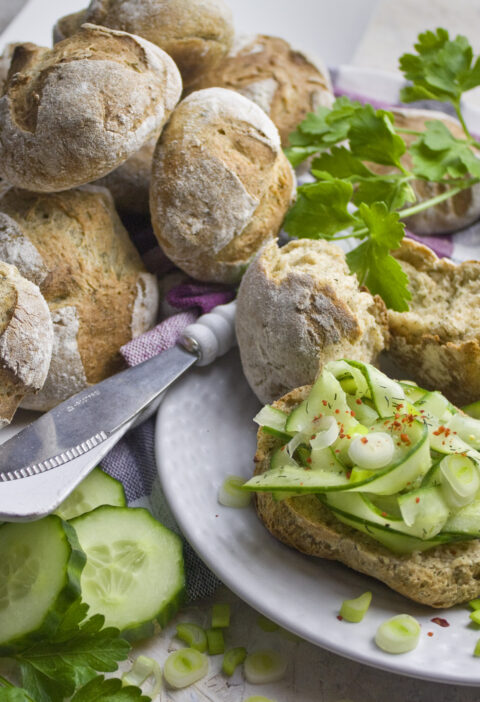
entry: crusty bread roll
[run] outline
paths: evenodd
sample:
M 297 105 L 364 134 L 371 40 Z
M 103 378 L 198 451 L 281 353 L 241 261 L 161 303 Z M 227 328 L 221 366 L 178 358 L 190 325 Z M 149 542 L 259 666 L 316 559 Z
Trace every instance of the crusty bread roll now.
M 367 535 L 342 523 L 313 495 L 306 495 L 275 501 L 270 493 L 255 493 L 256 508 L 260 518 L 271 533 L 282 542 L 308 555 L 339 561 L 359 572 L 372 576 L 403 595 L 422 604 L 440 608 L 447 607 L 478 597 L 480 593 L 480 539 L 443 545 L 423 552 L 417 552 L 407 555 L 398 555 Z M 269 470 L 271 453 L 281 445 L 281 441 L 259 429 L 257 450 L 255 458 L 255 475 Z M 294 390 L 273 404 L 280 409 L 289 412 L 308 396 L 310 387 L 302 387 Z
M 181 93 L 181 79 L 173 60 L 158 47 L 141 38 L 110 29 L 84 24 L 79 32 L 50 49 L 21 45 L 15 49 L 4 93 L 0 100 L 0 175 L 12 185 L 40 192 L 64 190 L 104 176 L 138 150 L 167 120 Z
M 419 235 L 438 234 L 443 234 L 456 231 L 471 224 L 480 217 L 480 183 L 436 205 L 405 219 L 407 228 Z M 442 112 L 424 109 L 404 108 L 395 107 L 390 110 L 394 115 L 396 127 L 416 131 L 424 131 L 426 121 L 437 120 L 443 122 L 456 138 L 464 139 L 465 135 L 459 122 L 454 118 Z M 417 203 L 426 200 L 443 193 L 446 188 L 440 184 L 418 179 L 410 183 L 417 197 Z M 408 146 L 419 138 L 414 134 L 402 133 L 401 135 Z M 402 162 L 407 168 L 411 168 L 412 160 L 408 153 L 401 158 Z M 384 172 L 388 172 L 388 167 L 374 165 L 373 170 Z
M 199 89 L 217 86 L 236 90 L 256 103 L 269 115 L 279 131 L 283 145 L 287 145 L 289 135 L 305 117 L 307 113 L 313 111 L 320 105 L 331 106 L 334 100 L 333 91 L 328 71 L 324 66 L 318 65 L 302 53 L 293 49 L 285 39 L 262 35 L 247 38 L 239 38 L 228 55 L 208 72 L 200 76 L 192 89 Z
M 116 208 L 122 212 L 128 212 L 149 215 L 149 194 L 153 155 L 158 137 L 157 133 L 153 138 L 149 139 L 141 148 L 126 161 L 110 173 L 95 182 L 96 185 L 107 187 L 113 196 Z
M 294 196 L 295 178 L 291 167 L 281 149 L 278 132 L 272 122 L 258 106 L 238 93 L 220 88 L 213 88 L 193 93 L 178 106 L 157 145 L 153 161 L 150 206 L 154 230 L 160 244 L 168 257 L 188 274 L 200 280 L 232 283 L 239 280 L 246 266 L 264 242 L 276 237 L 286 212 Z
M 126 31 L 141 36 L 158 45 L 173 58 L 179 69 L 185 86 L 190 84 L 219 61 L 230 49 L 233 39 L 233 24 L 231 11 L 223 0 L 92 0 L 86 11 L 86 21 L 92 23 Z
M 52 352 L 53 338 L 53 329 L 49 309 L 38 287 L 20 275 L 15 267 L 0 261 L 0 428 L 10 422 L 19 404 L 27 393 L 35 393 L 42 387 L 47 376 Z M 0 228 L 5 220 L 0 212 Z
M 405 238 L 400 249 L 393 253 L 409 278 L 409 289 L 412 295 L 408 312 L 387 311 L 391 338 L 389 354 L 403 373 L 428 389 L 439 390 L 459 406 L 480 399 L 480 261 L 469 261 L 456 265 L 448 259 L 439 259 L 429 248 Z
M 305 240 L 291 241 L 280 249 L 274 241 L 263 249 L 244 275 L 237 296 L 236 331 L 244 374 L 253 391 L 262 403 L 268 403 L 295 387 L 312 382 L 328 361 L 344 358 L 373 363 L 387 341 L 386 307 L 381 299 L 361 290 L 356 277 L 350 274 L 343 251 L 337 245 L 320 240 Z
M 86 186 L 57 194 L 36 194 L 11 188 L 0 200 L 0 210 L 3 214 L 0 229 L 0 258 L 16 265 L 25 277 L 38 284 L 50 308 L 54 326 L 55 337 L 51 366 L 44 388 L 38 395 L 27 396 L 21 405 L 25 408 L 47 410 L 89 384 L 99 382 L 124 366 L 118 350 L 121 346 L 149 328 L 155 322 L 158 305 L 158 290 L 155 277 L 147 273 L 114 208 L 111 195 L 105 188 Z
M 66 15 L 58 19 L 53 28 L 53 43 L 55 44 L 69 37 L 78 32 L 82 24 L 86 23 L 86 9 Z

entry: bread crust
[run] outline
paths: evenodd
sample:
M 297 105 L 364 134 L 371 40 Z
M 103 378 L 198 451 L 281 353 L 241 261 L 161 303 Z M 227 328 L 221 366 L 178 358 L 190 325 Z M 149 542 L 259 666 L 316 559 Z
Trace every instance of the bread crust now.
M 230 48 L 233 40 L 233 23 L 232 14 L 227 4 L 220 0 L 92 0 L 86 11 L 86 21 L 139 35 L 159 46 L 171 56 L 179 68 L 185 86 L 189 85 L 218 62 Z
M 158 143 L 153 158 L 150 206 L 154 231 L 163 250 L 182 270 L 199 280 L 231 283 L 238 280 L 247 265 L 264 242 L 275 238 L 294 195 L 295 176 L 281 149 L 278 132 L 272 122 L 259 107 L 238 93 L 220 88 L 212 88 L 193 93 L 179 104 Z
M 338 561 L 355 570 L 378 579 L 401 594 L 419 603 L 437 608 L 448 607 L 478 597 L 480 593 L 480 540 L 476 540 L 443 545 L 424 552 L 405 555 L 395 554 L 374 539 L 338 521 L 333 514 L 313 495 L 299 496 L 276 502 L 269 493 L 255 493 L 255 504 L 258 515 L 269 531 L 282 542 L 308 555 Z M 255 475 L 268 470 L 272 452 L 281 444 L 279 440 L 265 433 L 260 429 L 258 433 L 258 444 L 255 459 Z M 311 386 L 305 386 L 292 391 L 273 404 L 277 408 L 289 412 L 308 395 Z
M 48 380 L 40 393 L 25 398 L 22 404 L 25 408 L 46 410 L 89 384 L 97 383 L 122 368 L 124 364 L 119 352 L 121 346 L 153 325 L 158 309 L 158 290 L 155 276 L 147 273 L 116 212 L 109 191 L 97 186 L 85 186 L 77 189 L 55 194 L 36 194 L 14 189 L 9 190 L 0 201 L 0 254 L 15 262 L 25 276 L 37 281 L 51 311 L 55 334 L 55 343 Z
M 343 251 L 337 246 L 324 241 L 303 239 L 291 242 L 281 248 L 274 242 L 267 244 L 248 268 L 241 282 L 237 297 L 236 331 L 244 374 L 257 397 L 264 403 L 270 402 L 294 387 L 313 382 L 325 363 L 338 358 L 351 358 L 366 362 L 374 362 L 388 340 L 385 304 L 382 300 L 361 289 L 355 277 L 350 274 Z
M 71 13 L 58 19 L 53 28 L 52 35 L 54 45 L 55 44 L 75 34 L 86 21 L 86 8 L 77 12 Z
M 27 51 L 24 45 L 16 46 L 4 93 L 0 100 L 0 175 L 13 185 L 40 192 L 60 191 L 95 180 L 107 174 L 136 152 L 167 120 L 181 94 L 181 79 L 178 70 L 170 57 L 158 47 L 141 38 L 126 33 L 92 25 L 83 25 L 79 32 L 49 49 L 35 47 Z
M 460 406 L 479 399 L 480 395 L 480 311 L 478 307 L 480 292 L 480 261 L 468 261 L 457 264 L 445 258 L 439 259 L 432 250 L 410 239 L 404 239 L 400 248 L 393 253 L 409 278 L 409 288 L 412 295 L 409 311 L 400 313 L 389 309 L 388 318 L 391 340 L 389 354 L 401 371 L 423 387 L 440 390 L 455 404 Z
M 53 330 L 49 309 L 38 287 L 20 275 L 16 268 L 4 262 L 0 263 L 0 427 L 10 422 L 20 402 L 27 393 L 34 393 L 41 389 L 46 379 L 51 358 L 53 341 Z
M 332 106 L 334 99 L 333 91 L 328 70 L 323 66 L 318 65 L 304 54 L 293 49 L 287 41 L 277 37 L 258 35 L 253 37 L 237 39 L 228 55 L 207 73 L 202 74 L 197 82 L 190 89 L 197 90 L 215 86 L 235 90 L 260 106 L 269 116 L 277 127 L 281 137 L 282 145 L 287 145 L 289 135 L 305 117 L 308 112 L 315 111 L 319 105 Z

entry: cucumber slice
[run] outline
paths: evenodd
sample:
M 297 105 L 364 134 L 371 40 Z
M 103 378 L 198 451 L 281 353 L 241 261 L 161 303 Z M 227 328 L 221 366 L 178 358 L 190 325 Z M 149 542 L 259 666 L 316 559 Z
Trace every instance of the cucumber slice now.
M 130 641 L 153 635 L 156 621 L 163 627 L 176 612 L 184 600 L 185 580 L 181 539 L 161 524 L 146 509 L 102 506 L 71 521 L 87 558 L 87 562 L 81 576 L 82 598 L 90 606 L 90 614 L 99 613 L 105 615 L 105 625 L 119 628 Z
M 123 485 L 117 480 L 106 474 L 98 466 L 88 475 L 54 512 L 64 520 L 69 520 L 94 509 L 99 506 L 103 505 L 126 506 L 126 500 Z
M 450 509 L 443 496 L 442 488 L 433 486 L 417 489 L 399 496 L 398 500 L 402 516 L 405 523 L 409 528 L 409 533 L 423 539 L 428 539 L 433 537 L 441 531 L 445 524 L 450 514 Z
M 389 378 L 373 366 L 356 361 L 349 361 L 350 365 L 360 369 L 364 375 L 370 391 L 370 395 L 375 409 L 381 417 L 389 417 L 399 408 L 405 407 L 406 401 L 405 392 L 401 384 Z
M 405 393 L 406 397 L 409 402 L 414 403 L 426 395 L 428 391 L 420 387 L 414 383 L 410 381 L 399 381 L 399 383 L 403 389 Z
M 434 417 L 437 421 L 437 423 L 441 421 L 448 421 L 448 419 L 452 417 L 452 412 L 450 411 L 451 403 L 438 391 L 434 391 L 432 392 L 426 392 L 423 397 L 414 402 L 414 406 L 423 414 Z
M 21 523 L 5 523 L 0 528 L 0 655 L 6 656 L 16 652 L 38 639 L 53 635 L 68 607 L 80 596 L 80 575 L 85 563 L 85 555 L 81 550 L 74 529 L 54 514 L 35 522 Z
M 448 519 L 443 528 L 443 531 L 458 534 L 462 534 L 474 537 L 480 537 L 480 499 L 477 499 L 459 510 Z

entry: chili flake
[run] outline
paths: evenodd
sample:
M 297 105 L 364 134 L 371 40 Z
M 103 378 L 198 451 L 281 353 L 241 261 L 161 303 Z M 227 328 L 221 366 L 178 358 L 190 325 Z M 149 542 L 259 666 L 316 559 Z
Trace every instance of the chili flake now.
M 432 622 L 444 628 L 450 626 L 450 623 L 444 618 L 439 617 L 435 617 L 431 619 Z
M 361 443 L 366 444 L 368 443 L 368 438 L 365 436 L 364 435 L 361 439 Z

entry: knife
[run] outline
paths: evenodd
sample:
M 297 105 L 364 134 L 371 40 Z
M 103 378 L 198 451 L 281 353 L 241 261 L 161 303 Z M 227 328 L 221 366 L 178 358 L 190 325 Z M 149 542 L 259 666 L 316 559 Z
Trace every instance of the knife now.
M 43 415 L 0 446 L 0 521 L 27 521 L 41 518 L 55 510 L 58 506 L 132 426 L 142 421 L 158 407 L 163 392 L 192 365 L 204 366 L 227 352 L 235 343 L 234 323 L 236 302 L 214 308 L 184 330 L 177 345 L 142 363 L 119 373 L 74 395 Z

